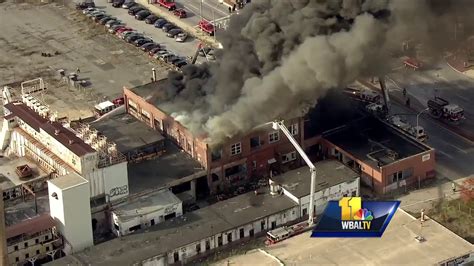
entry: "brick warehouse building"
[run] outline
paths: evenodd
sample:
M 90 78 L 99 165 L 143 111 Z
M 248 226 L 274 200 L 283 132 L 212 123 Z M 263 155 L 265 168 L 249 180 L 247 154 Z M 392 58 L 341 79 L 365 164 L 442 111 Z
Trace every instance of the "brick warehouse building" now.
M 172 140 L 201 164 L 207 170 L 209 187 L 214 191 L 219 190 L 227 185 L 237 186 L 245 182 L 248 177 L 254 177 L 269 176 L 271 170 L 278 172 L 300 166 L 301 162 L 295 149 L 282 132 L 275 131 L 270 127 L 261 129 L 245 136 L 235 137 L 219 148 L 212 150 L 202 137 L 193 136 L 190 131 L 170 116 L 160 108 L 159 99 L 153 100 L 155 92 L 159 90 L 165 80 L 160 80 L 145 85 L 132 88 L 124 88 L 124 95 L 127 112 L 134 116 Z M 303 118 L 289 119 L 286 124 L 295 137 L 299 142 L 303 137 L 304 131 L 302 130 Z
M 165 79 L 132 88 L 123 87 L 127 112 L 144 122 L 170 139 L 195 159 L 206 169 L 208 184 L 212 191 L 216 192 L 227 185 L 236 186 L 241 184 L 251 177 L 269 177 L 270 171 L 283 172 L 301 165 L 302 161 L 292 145 L 283 133 L 275 131 L 270 127 L 260 129 L 244 136 L 235 137 L 218 149 L 211 150 L 203 138 L 192 135 L 190 131 L 166 113 L 166 107 L 160 105 L 159 95 Z M 394 189 L 412 184 L 434 176 L 435 157 L 433 149 L 410 138 L 395 129 L 390 127 L 375 119 L 363 116 L 359 118 L 346 121 L 344 125 L 338 125 L 313 135 L 307 134 L 305 128 L 309 117 L 286 120 L 286 124 L 296 139 L 309 154 L 317 154 L 319 158 L 335 158 L 350 166 L 362 175 L 361 181 L 379 193 L 385 193 Z

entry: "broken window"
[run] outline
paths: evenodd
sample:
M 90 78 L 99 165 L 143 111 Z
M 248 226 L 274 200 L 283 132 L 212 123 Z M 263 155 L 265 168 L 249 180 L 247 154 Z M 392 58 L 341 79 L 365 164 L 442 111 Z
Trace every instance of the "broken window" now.
M 240 154 L 242 150 L 241 148 L 241 144 L 240 142 L 238 143 L 232 144 L 231 147 L 231 155 L 235 155 Z
M 214 161 L 220 160 L 222 157 L 222 149 L 215 149 L 217 150 L 212 150 L 211 153 L 211 160 Z
M 250 147 L 252 148 L 256 148 L 260 146 L 260 138 L 261 137 L 258 136 L 250 138 Z
M 271 143 L 279 141 L 279 131 L 276 131 L 269 133 L 269 143 Z
M 293 124 L 288 127 L 288 131 L 293 135 L 298 135 L 298 124 L 296 123 L 294 124 Z

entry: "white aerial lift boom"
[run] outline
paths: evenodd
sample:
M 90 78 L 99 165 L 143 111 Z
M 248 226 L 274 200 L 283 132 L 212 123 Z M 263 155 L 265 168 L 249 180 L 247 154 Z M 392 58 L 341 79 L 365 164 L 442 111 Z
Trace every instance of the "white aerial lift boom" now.
M 285 125 L 283 121 L 276 121 L 271 123 L 274 130 L 281 130 L 291 142 L 310 169 L 311 176 L 310 189 L 310 194 L 309 211 L 308 226 L 312 226 L 314 222 L 314 195 L 315 185 L 316 173 L 316 169 L 314 165 L 308 157 L 297 141 L 294 138 Z

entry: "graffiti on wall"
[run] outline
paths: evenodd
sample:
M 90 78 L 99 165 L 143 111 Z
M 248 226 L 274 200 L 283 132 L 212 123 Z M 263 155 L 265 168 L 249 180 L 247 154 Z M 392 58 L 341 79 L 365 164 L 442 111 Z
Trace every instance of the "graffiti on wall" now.
M 113 197 L 126 194 L 128 193 L 128 185 L 122 185 L 124 186 L 112 188 L 109 193 L 110 197 Z

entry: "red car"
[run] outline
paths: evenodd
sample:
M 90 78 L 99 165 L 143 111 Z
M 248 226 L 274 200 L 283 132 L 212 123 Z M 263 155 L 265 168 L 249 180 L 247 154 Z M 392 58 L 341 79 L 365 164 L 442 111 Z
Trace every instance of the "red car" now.
M 186 18 L 187 16 L 187 14 L 185 10 L 183 9 L 178 9 L 176 10 L 172 13 L 176 16 L 180 18 Z
M 212 36 L 213 34 L 214 36 L 214 27 L 210 22 L 205 20 L 200 20 L 202 21 L 199 21 L 198 27 L 203 31 L 207 33 Z
M 133 31 L 133 29 L 128 27 L 123 27 L 116 31 L 116 35 L 119 35 L 123 33 L 124 32 L 129 31 Z

